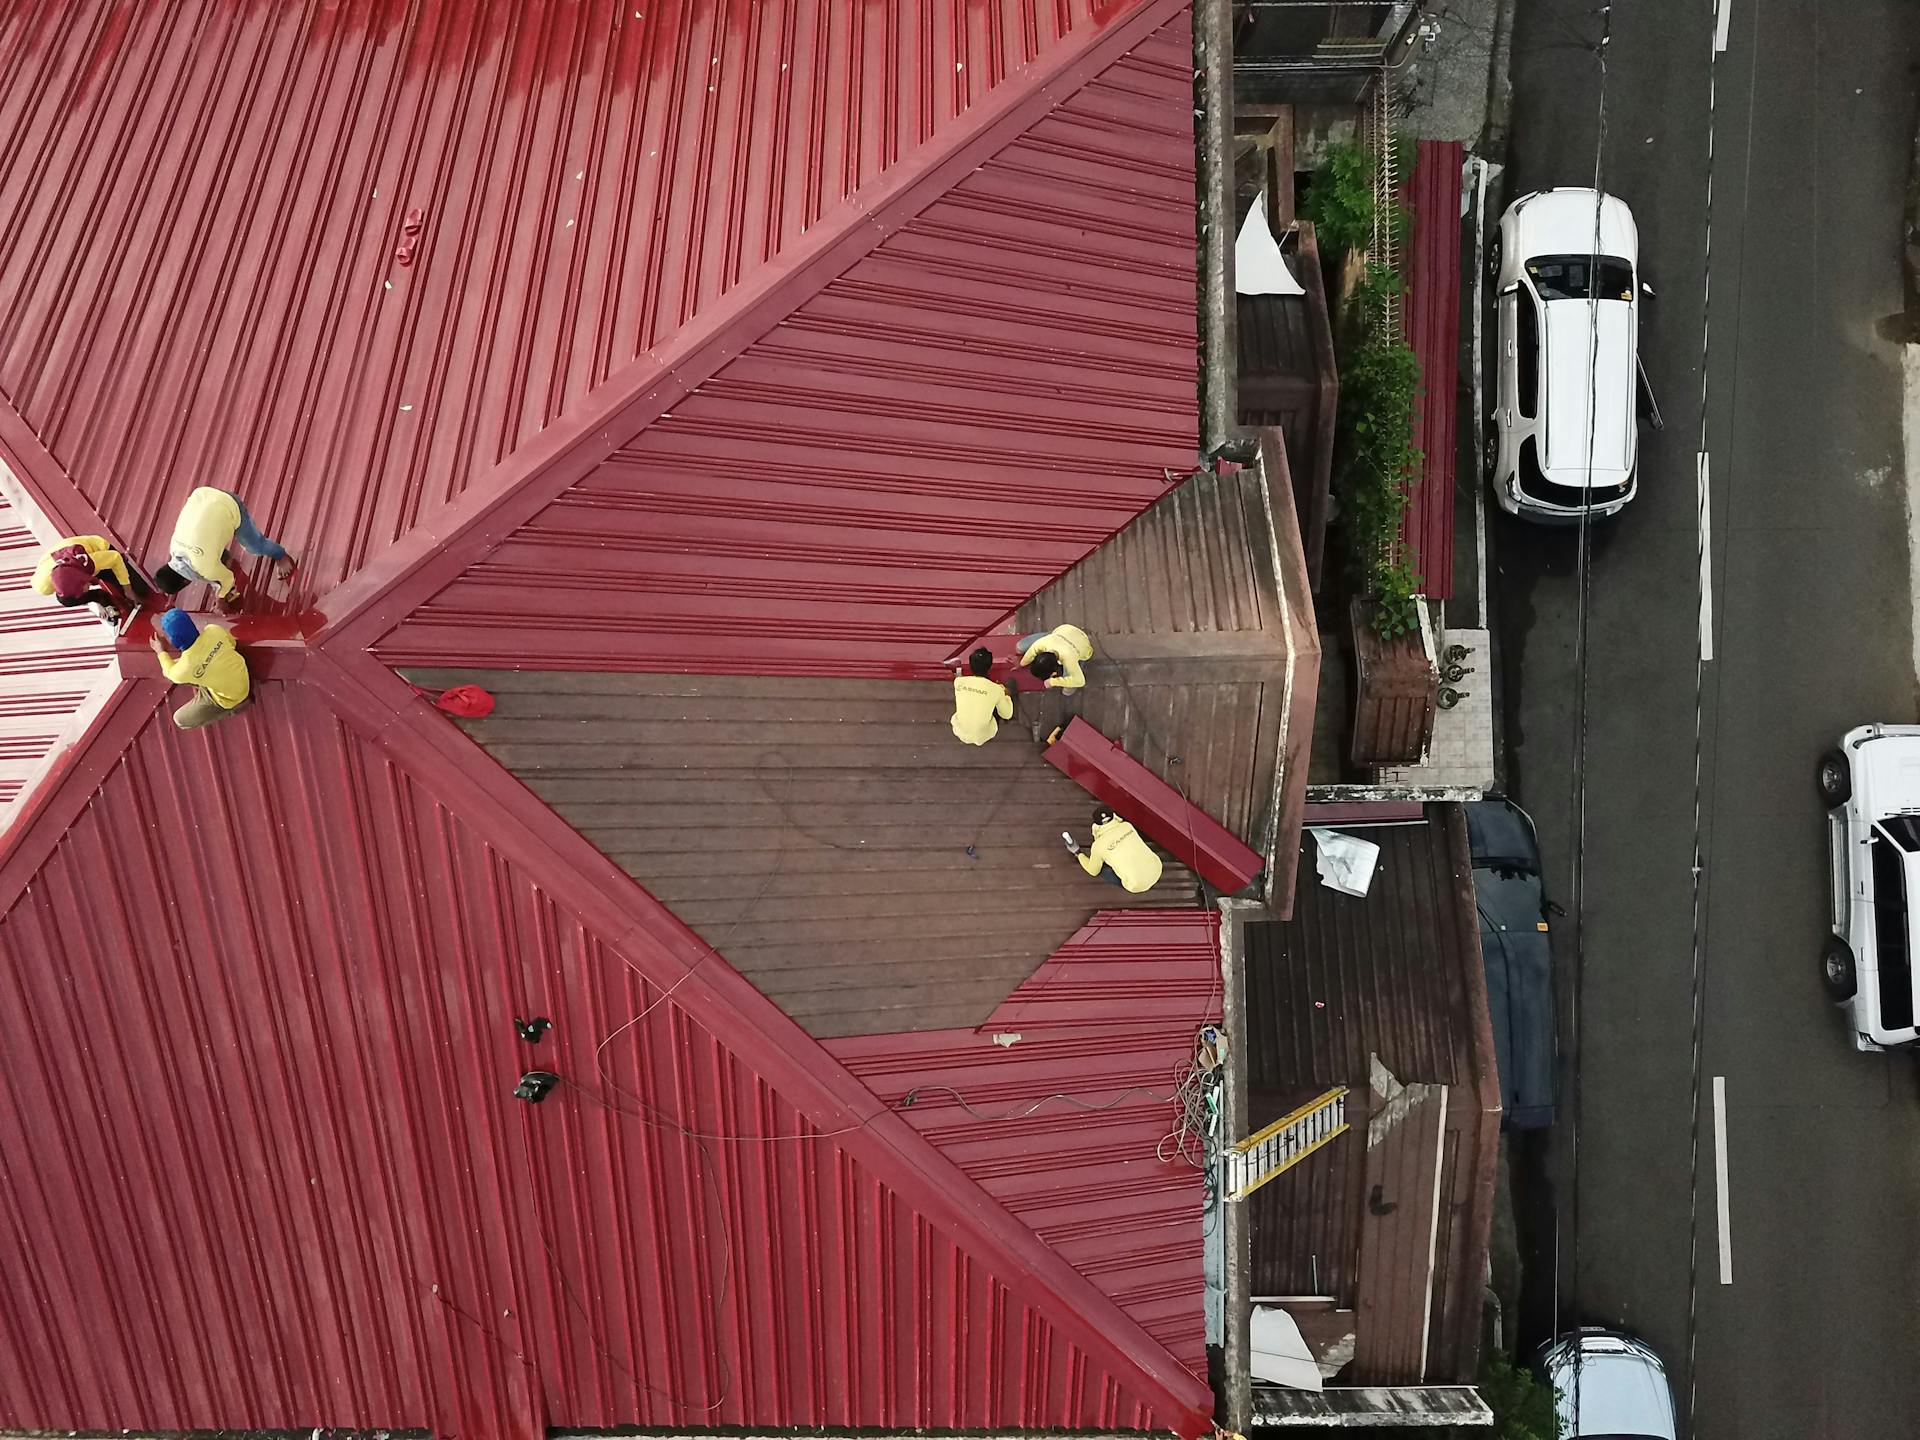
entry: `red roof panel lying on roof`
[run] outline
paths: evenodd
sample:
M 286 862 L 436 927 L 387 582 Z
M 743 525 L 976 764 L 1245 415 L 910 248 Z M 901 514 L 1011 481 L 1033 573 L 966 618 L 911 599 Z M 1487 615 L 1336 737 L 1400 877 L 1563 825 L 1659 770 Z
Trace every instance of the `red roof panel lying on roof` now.
M 1197 1377 L 1206 1376 L 1203 1294 L 1203 1175 L 1169 1140 L 1177 1115 L 1170 1098 L 1192 1057 L 1197 1028 L 1220 1019 L 1219 915 L 1204 911 L 1104 912 L 1069 941 L 979 1029 L 868 1036 L 828 1042 L 830 1050 L 884 1099 L 915 1093 L 904 1115 L 937 1148 L 1096 1284 Z
M 944 658 L 1078 560 L 1168 489 L 1163 469 L 1188 470 L 1197 451 L 1194 202 L 1190 24 L 1184 11 L 1030 127 L 986 144 L 980 165 L 704 382 L 649 424 L 378 644 L 395 664 L 509 663 L 580 668 L 881 676 L 936 675 Z
M 1044 753 L 1048 761 L 1218 889 L 1230 894 L 1249 885 L 1264 867 L 1260 856 L 1223 826 L 1193 806 L 1178 789 L 1160 779 L 1081 717 L 1075 717 Z
M 1403 321 L 1408 340 L 1420 362 L 1422 381 L 1415 400 L 1415 445 L 1423 454 L 1422 480 L 1414 487 L 1402 525 L 1402 540 L 1414 553 L 1414 566 L 1429 597 L 1446 598 L 1452 596 L 1457 388 L 1459 364 L 1462 162 L 1461 142 L 1420 141 L 1406 202 L 1412 217 Z
M 526 831 L 499 807 L 512 782 L 465 780 L 480 754 L 388 677 L 323 678 L 373 731 L 390 704 L 412 720 L 390 751 L 334 718 L 314 683 L 262 685 L 257 709 L 202 735 L 179 734 L 153 706 L 164 686 L 140 681 L 144 720 L 83 817 L 27 836 L 36 882 L 0 915 L 0 967 L 11 1012 L 30 1019 L 0 1088 L 0 1154 L 33 1159 L 7 1171 L 11 1223 L 0 1237 L 0 1425 L 10 1428 L 432 1428 L 441 1433 L 536 1436 L 548 1425 L 1196 1429 L 1211 1400 L 1193 1377 L 1138 1368 L 1160 1348 L 786 1021 L 604 862 L 571 863 L 577 836 Z M 147 809 L 199 820 L 169 849 L 132 843 L 118 820 Z M 536 1107 L 508 1093 L 527 1069 L 556 1071 L 563 1086 Z M 554 1023 L 538 1046 L 517 1037 L 511 1018 L 540 1014 Z

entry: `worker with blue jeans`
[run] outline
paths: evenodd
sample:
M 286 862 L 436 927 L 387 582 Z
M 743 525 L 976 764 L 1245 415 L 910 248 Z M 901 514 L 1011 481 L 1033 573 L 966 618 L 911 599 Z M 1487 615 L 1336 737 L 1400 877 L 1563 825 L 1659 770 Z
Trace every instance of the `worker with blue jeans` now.
M 1103 807 L 1094 813 L 1091 845 L 1084 853 L 1070 835 L 1066 836 L 1067 846 L 1087 874 L 1132 893 L 1143 893 L 1151 889 L 1162 876 L 1163 862 L 1130 823 L 1116 816 L 1112 810 Z
M 237 494 L 204 485 L 192 491 L 179 514 L 169 546 L 169 561 L 155 572 L 156 582 L 169 596 L 196 580 L 212 584 L 219 599 L 230 606 L 245 588 L 225 560 L 229 546 L 236 541 L 248 553 L 271 559 L 282 572 L 294 569 L 294 561 L 279 542 L 261 531 Z

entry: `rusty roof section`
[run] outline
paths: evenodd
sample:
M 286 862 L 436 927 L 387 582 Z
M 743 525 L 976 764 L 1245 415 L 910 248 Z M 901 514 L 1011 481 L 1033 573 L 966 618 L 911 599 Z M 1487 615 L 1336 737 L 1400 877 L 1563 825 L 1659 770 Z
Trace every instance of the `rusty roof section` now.
M 1101 907 L 1194 905 L 1200 897 L 1192 876 L 1172 863 L 1153 892 L 1137 897 L 1090 880 L 1065 850 L 1059 834 L 1072 829 L 1085 844 L 1092 799 L 1044 761 L 1021 714 L 985 747 L 961 745 L 950 732 L 951 682 L 415 670 L 410 677 L 434 689 L 473 681 L 496 693 L 495 713 L 462 727 L 567 822 L 724 954 L 734 967 L 817 1037 L 978 1025 Z
M 1260 463 L 1225 474 L 1194 473 L 1117 536 L 1020 609 L 1009 628 L 1024 635 L 1069 622 L 1088 631 L 1096 648 L 1085 688 L 1067 697 L 1058 692 L 1028 692 L 1027 698 L 1049 716 L 1077 714 L 1261 854 L 1292 854 L 1298 807 L 1285 790 L 1295 778 L 1282 765 L 1283 752 L 1301 750 L 1311 731 L 1311 707 L 1292 714 L 1317 682 L 1319 648 L 1280 447 L 1269 444 Z M 1292 867 L 1284 866 L 1271 900 L 1285 914 Z M 1282 478 L 1277 494 L 1267 481 L 1274 465 Z
M 1354 828 L 1382 849 L 1367 897 L 1344 896 L 1318 883 L 1311 836 L 1302 841 L 1294 918 L 1247 926 L 1248 1067 L 1256 1129 L 1333 1084 L 1348 1085 L 1351 1131 L 1249 1198 L 1255 1294 L 1332 1296 L 1357 1342 L 1345 1384 L 1471 1381 L 1478 1358 L 1480 1302 L 1498 1145 L 1499 1101 L 1463 818 L 1456 806 L 1430 806 L 1423 820 Z M 1316 1315 L 1317 1333 L 1340 1326 Z

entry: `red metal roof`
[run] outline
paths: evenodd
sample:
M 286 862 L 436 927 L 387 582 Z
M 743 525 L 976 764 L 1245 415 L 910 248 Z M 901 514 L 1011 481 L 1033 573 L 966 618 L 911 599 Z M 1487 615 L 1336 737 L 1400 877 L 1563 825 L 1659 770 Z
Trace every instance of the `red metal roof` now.
M 829 1041 L 829 1049 L 881 1097 L 918 1092 L 903 1115 L 921 1134 L 1095 1284 L 1198 1378 L 1207 1374 L 1203 1310 L 1192 1302 L 1203 1286 L 1203 1235 L 1194 1218 L 1203 1177 L 1172 1143 L 1174 1089 L 1193 1056 L 1197 1029 L 1221 1018 L 1218 913 L 1206 911 L 1102 912 L 977 1029 L 867 1036 Z
M 1418 144 L 1414 170 L 1403 198 L 1412 218 L 1402 323 L 1420 364 L 1422 380 L 1414 406 L 1415 445 L 1423 453 L 1422 479 L 1414 488 L 1402 527 L 1402 540 L 1414 551 L 1414 569 L 1423 577 L 1425 594 L 1441 599 L 1452 596 L 1457 394 L 1458 389 L 1462 229 L 1461 214 L 1463 145 L 1457 141 L 1422 141 Z
M 62 531 L 102 531 L 151 560 L 191 484 L 231 485 L 304 562 L 290 594 L 246 633 L 260 701 L 209 733 L 176 733 L 144 645 L 122 641 L 117 682 L 0 846 L 0 975 L 19 1030 L 0 1095 L 0 1429 L 426 1428 L 482 1439 L 582 1426 L 1205 1430 L 1213 1399 L 1190 1366 L 1198 1287 L 1113 1290 L 1093 1238 L 971 1175 L 377 660 L 412 645 L 497 666 L 579 666 L 567 632 L 587 633 L 603 668 L 672 665 L 687 649 L 686 602 L 720 623 L 694 640 L 736 670 L 921 673 L 1121 525 L 1194 460 L 1190 42 L 1184 0 L 941 0 L 916 8 L 734 3 L 261 6 L 132 7 L 97 0 L 0 20 L 0 202 L 0 458 Z M 664 473 L 697 439 L 736 467 L 677 492 L 752 583 L 672 568 L 673 543 L 630 564 L 669 578 L 660 605 L 579 588 L 549 608 L 521 574 L 474 603 L 482 563 L 587 502 L 625 543 L 664 523 L 629 519 L 617 449 Z M 929 605 L 897 598 L 936 572 L 912 532 L 972 536 L 971 566 Z M 1044 1050 L 1053 1085 L 1105 1085 L 1117 1054 L 1060 1040 Z M 455 581 L 466 635 L 407 618 Z M 1199 1231 L 1198 1187 L 1160 1192 L 1167 1226 Z M 809 462 L 799 422 L 837 402 L 847 410 Z M 509 1097 L 522 1071 L 565 1078 L 538 1108 Z M 555 1023 L 536 1047 L 511 1022 L 536 1013 Z M 952 324 L 894 333 L 944 302 Z M 879 481 L 916 497 L 888 520 Z M 909 443 L 938 425 L 944 457 Z M 612 605 L 633 633 L 592 625 Z
M 519 663 L 578 668 L 922 676 L 1086 554 L 1169 488 L 1163 471 L 1190 469 L 1196 452 L 1192 41 L 1183 11 L 1047 110 L 1017 107 L 965 136 L 964 167 L 875 202 L 876 210 L 825 263 L 795 267 L 768 303 L 712 331 L 711 351 L 674 370 L 538 478 L 547 503 L 462 575 L 449 549 L 410 587 L 427 601 L 378 645 L 397 664 Z

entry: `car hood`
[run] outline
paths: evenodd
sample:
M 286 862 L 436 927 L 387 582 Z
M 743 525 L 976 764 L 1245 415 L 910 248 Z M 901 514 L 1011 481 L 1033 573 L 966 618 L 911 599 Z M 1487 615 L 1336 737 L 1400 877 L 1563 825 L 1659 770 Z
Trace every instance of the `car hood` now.
M 1610 1336 L 1582 1337 L 1580 1348 L 1583 1356 L 1576 1378 L 1571 1346 L 1549 1359 L 1549 1378 L 1555 1386 L 1561 1432 L 1567 1436 L 1650 1437 L 1654 1440 L 1673 1440 L 1676 1430 L 1670 1389 L 1660 1364 L 1637 1344 Z
M 1635 314 L 1629 301 L 1559 300 L 1544 303 L 1548 429 L 1543 469 L 1553 483 L 1577 487 L 1587 484 L 1589 467 L 1594 485 L 1616 486 L 1625 482 L 1632 470 L 1635 438 L 1634 375 Z M 1590 455 L 1587 426 L 1590 406 L 1594 424 Z
M 1590 189 L 1561 189 L 1528 196 L 1514 208 L 1518 253 L 1523 259 L 1544 255 L 1593 253 L 1595 233 L 1595 192 Z M 1601 197 L 1599 253 L 1616 256 L 1637 267 L 1637 228 L 1627 205 L 1615 196 Z

